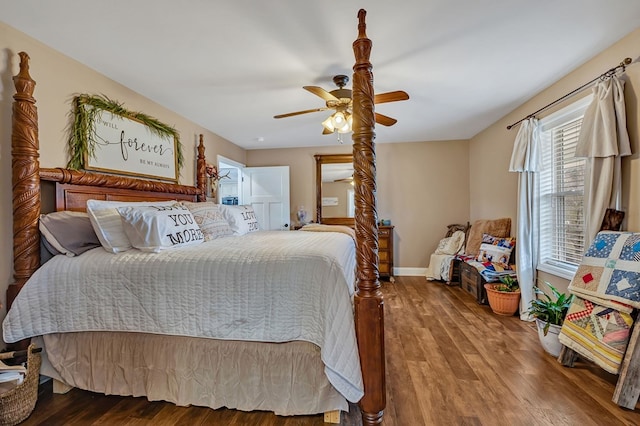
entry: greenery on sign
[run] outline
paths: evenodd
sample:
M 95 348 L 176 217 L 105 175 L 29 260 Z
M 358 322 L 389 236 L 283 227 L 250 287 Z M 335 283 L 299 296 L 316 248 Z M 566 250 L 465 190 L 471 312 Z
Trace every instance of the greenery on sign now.
M 155 119 L 143 113 L 130 111 L 124 108 L 121 103 L 112 100 L 105 96 L 81 94 L 73 98 L 73 104 L 70 136 L 68 142 L 68 148 L 70 159 L 67 165 L 68 168 L 77 170 L 84 167 L 84 153 L 95 159 L 95 128 L 96 118 L 104 111 L 123 117 L 139 121 L 150 129 L 152 133 L 164 138 L 174 138 L 176 144 L 178 173 L 184 161 L 179 134 L 176 129 Z
M 505 275 L 500 277 L 500 284 L 498 284 L 493 288 L 497 291 L 504 292 L 515 292 L 519 291 L 519 287 L 518 283 L 516 279 L 509 275 Z
M 560 292 L 549 283 L 545 283 L 551 290 L 555 298 L 553 299 L 542 290 L 536 286 L 533 287 L 535 294 L 545 296 L 542 298 L 537 298 L 531 301 L 531 306 L 527 312 L 534 317 L 546 323 L 543 330 L 545 337 L 548 332 L 550 324 L 560 326 L 563 324 L 574 295 L 568 295 Z

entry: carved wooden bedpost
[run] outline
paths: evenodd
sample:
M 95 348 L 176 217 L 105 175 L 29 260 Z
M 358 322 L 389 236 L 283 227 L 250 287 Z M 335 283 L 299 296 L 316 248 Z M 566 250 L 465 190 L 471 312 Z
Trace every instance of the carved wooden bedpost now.
M 196 187 L 200 189 L 201 192 L 198 195 L 198 201 L 201 202 L 206 201 L 207 193 L 207 184 L 205 150 L 203 139 L 203 135 L 199 134 L 199 140 L 197 161 L 196 172 Z
M 7 291 L 7 307 L 8 309 L 22 287 L 39 266 L 40 258 L 39 252 L 40 246 L 38 227 L 38 222 L 40 211 L 39 152 L 37 112 L 33 95 L 36 82 L 29 76 L 29 56 L 24 52 L 20 52 L 20 71 L 13 79 L 16 90 L 14 97 L 12 125 L 12 169 L 13 203 L 13 233 L 14 283 L 10 285 Z
M 380 290 L 378 263 L 378 235 L 376 193 L 375 131 L 374 95 L 372 67 L 369 58 L 372 44 L 366 35 L 365 10 L 361 9 L 358 13 L 358 38 L 353 44 L 355 59 L 353 85 L 353 150 L 355 193 L 355 220 L 357 268 L 357 283 L 358 289 L 355 296 L 356 329 L 364 383 L 365 394 L 360 403 L 364 425 L 377 425 L 382 423 L 383 411 L 386 405 L 383 297 Z

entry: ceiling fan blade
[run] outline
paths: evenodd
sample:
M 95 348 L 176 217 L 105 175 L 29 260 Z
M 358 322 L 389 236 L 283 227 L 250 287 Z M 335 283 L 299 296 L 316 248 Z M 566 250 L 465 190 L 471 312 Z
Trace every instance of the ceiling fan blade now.
M 390 126 L 394 125 L 397 121 L 396 119 L 377 113 L 375 113 L 375 119 L 376 123 L 386 126 Z
M 325 128 L 323 128 L 323 130 L 322 134 L 325 135 L 332 134 L 335 133 Z
M 320 87 L 316 86 L 303 86 L 303 90 L 304 89 L 320 97 L 326 101 L 339 101 L 339 99 L 324 89 Z
M 289 113 L 277 115 L 274 116 L 275 120 L 276 119 L 294 116 L 309 113 L 327 110 L 329 108 L 323 107 L 322 108 L 318 108 L 307 110 L 300 111 Z
M 408 100 L 409 96 L 406 92 L 402 91 L 394 91 L 392 92 L 388 92 L 374 95 L 374 104 L 378 104 L 382 103 L 399 101 Z

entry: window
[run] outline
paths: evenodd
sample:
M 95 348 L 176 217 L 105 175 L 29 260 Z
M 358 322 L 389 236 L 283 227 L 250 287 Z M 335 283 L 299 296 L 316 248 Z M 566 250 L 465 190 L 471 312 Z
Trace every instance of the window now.
M 584 179 L 586 164 L 585 158 L 575 158 L 575 151 L 584 113 L 593 96 L 589 96 L 541 120 L 540 124 L 543 168 L 540 173 L 539 189 L 540 247 L 540 260 L 538 268 L 545 271 L 568 279 L 572 278 L 582 258 L 584 250 L 585 231 L 584 208 Z

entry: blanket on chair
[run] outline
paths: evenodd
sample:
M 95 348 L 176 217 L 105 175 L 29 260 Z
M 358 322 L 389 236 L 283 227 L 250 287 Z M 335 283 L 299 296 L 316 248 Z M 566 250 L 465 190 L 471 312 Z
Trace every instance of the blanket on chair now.
M 559 336 L 560 342 L 610 372 L 617 374 L 625 352 L 633 322 L 631 313 L 634 308 L 640 308 L 640 234 L 627 232 L 600 231 L 586 252 L 580 265 L 569 286 L 569 291 L 575 295 Z

